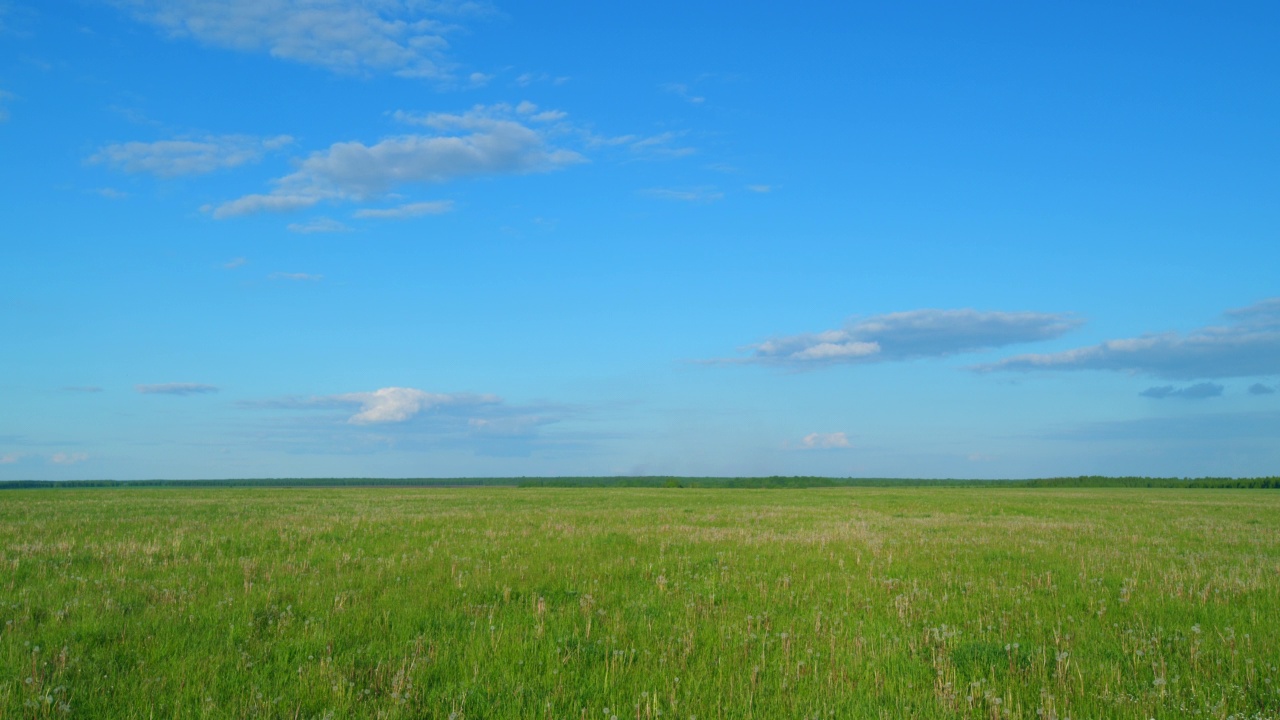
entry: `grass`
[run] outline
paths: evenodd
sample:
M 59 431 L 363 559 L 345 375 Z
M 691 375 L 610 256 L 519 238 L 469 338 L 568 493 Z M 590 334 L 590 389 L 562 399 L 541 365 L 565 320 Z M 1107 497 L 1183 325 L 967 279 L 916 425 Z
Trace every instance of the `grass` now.
M 149 489 L 12 491 L 0 497 L 0 717 L 563 718 L 1088 718 L 1280 718 L 1280 492 L 1151 489 L 867 488 L 794 490 L 468 488 L 464 489 Z

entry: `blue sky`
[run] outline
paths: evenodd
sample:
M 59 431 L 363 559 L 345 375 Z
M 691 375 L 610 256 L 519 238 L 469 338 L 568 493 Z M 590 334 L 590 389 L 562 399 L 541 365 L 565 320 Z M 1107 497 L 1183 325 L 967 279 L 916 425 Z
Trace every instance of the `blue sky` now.
M 1078 474 L 1261 475 L 1280 469 L 1280 85 L 1280 8 L 1271 3 L 837 4 L 827 8 L 735 3 L 563 4 L 394 0 L 0 0 L 0 479 L 647 474 L 1018 477 Z

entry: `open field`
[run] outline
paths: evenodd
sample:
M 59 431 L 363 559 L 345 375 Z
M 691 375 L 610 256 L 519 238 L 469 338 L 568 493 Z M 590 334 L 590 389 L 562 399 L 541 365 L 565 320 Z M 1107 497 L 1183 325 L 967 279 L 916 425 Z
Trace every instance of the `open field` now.
M 1280 493 L 1242 490 L 1142 489 L 859 488 L 793 490 L 397 488 L 393 489 L 132 489 L 13 491 L 0 495 L 0 717 L 575 718 L 817 718 L 886 717 L 1061 718 L 1280 718 Z

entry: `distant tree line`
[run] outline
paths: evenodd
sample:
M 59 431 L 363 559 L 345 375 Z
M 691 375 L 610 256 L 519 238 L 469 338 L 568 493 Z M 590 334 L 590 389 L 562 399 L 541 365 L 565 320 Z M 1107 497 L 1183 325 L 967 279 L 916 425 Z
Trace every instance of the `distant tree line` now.
M 72 488 L 125 488 L 168 487 L 187 488 L 217 487 L 298 488 L 385 487 L 453 487 L 498 486 L 515 487 L 520 478 L 259 478 L 255 479 L 205 479 L 187 480 L 165 479 L 127 480 L 78 480 L 56 481 L 27 480 L 0 482 L 0 489 Z
M 1238 478 L 1182 478 L 1089 476 L 1004 480 L 882 478 L 840 478 L 813 476 L 726 477 L 639 476 L 635 477 L 580 477 L 530 478 L 521 480 L 519 487 L 678 487 L 701 488 L 780 488 L 867 487 L 1011 487 L 1108 488 L 1127 487 L 1280 489 L 1280 477 Z
M 725 477 L 644 476 L 600 477 L 418 478 L 285 478 L 185 480 L 159 479 L 121 481 L 117 480 L 19 481 L 0 482 L 0 489 L 149 488 L 341 488 L 345 487 L 436 488 L 481 487 L 562 488 L 613 487 L 624 488 L 669 488 L 768 489 L 850 487 L 1010 487 L 1043 488 L 1185 488 L 1280 489 L 1280 477 L 1233 478 L 1221 477 L 1185 478 L 1087 476 L 1008 480 L 871 478 L 841 478 L 813 476 Z

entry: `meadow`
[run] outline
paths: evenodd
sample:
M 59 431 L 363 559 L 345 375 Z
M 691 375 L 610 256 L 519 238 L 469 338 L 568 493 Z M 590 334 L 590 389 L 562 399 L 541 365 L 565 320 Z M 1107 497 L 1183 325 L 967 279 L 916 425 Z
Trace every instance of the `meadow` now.
M 1173 488 L 860 487 L 766 490 L 615 488 L 127 488 L 6 491 L 0 498 L 0 718 L 52 717 L 315 718 L 702 718 L 1280 718 L 1280 492 Z

